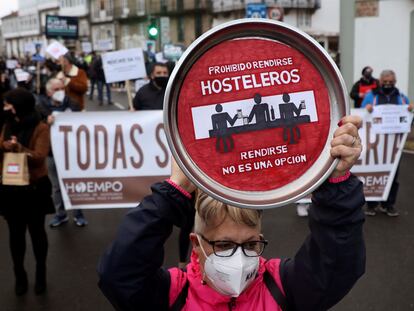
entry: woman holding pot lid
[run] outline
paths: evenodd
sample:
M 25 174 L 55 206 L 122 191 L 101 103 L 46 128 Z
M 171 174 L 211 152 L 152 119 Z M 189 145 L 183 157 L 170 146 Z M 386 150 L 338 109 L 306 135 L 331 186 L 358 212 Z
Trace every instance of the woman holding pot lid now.
M 310 234 L 292 259 L 266 259 L 261 256 L 271 237 L 264 237 L 261 232 L 262 211 L 253 209 L 242 209 L 222 203 L 197 190 L 194 194 L 195 187 L 173 162 L 172 176 L 164 182 L 152 185 L 152 194 L 145 198 L 138 207 L 127 214 L 112 245 L 102 257 L 98 267 L 100 278 L 99 287 L 117 310 L 328 310 L 346 295 L 365 270 L 365 249 L 362 230 L 364 197 L 361 182 L 348 172 L 359 157 L 362 148 L 358 134 L 361 121 L 358 117 L 348 116 L 342 118 L 331 142 L 331 155 L 340 161 L 331 176 L 314 192 L 309 217 Z M 190 234 L 193 249 L 191 261 L 185 269 L 172 268 L 167 270 L 162 267 L 164 256 L 163 246 L 172 231 L 174 225 L 181 227 L 189 222 L 192 214 L 191 195 L 196 195 L 194 232 Z

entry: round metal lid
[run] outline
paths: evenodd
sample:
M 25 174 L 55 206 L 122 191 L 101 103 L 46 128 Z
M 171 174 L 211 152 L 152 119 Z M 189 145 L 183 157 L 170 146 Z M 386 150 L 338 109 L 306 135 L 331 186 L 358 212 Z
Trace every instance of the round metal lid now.
M 177 64 L 169 80 L 164 101 L 164 122 L 168 143 L 177 163 L 194 184 L 213 197 L 228 204 L 240 207 L 261 209 L 277 207 L 296 201 L 311 192 L 325 180 L 333 170 L 337 161 L 330 156 L 330 139 L 340 119 L 349 112 L 346 87 L 339 70 L 326 51 L 310 36 L 287 24 L 265 19 L 241 19 L 217 26 L 199 37 L 186 51 Z

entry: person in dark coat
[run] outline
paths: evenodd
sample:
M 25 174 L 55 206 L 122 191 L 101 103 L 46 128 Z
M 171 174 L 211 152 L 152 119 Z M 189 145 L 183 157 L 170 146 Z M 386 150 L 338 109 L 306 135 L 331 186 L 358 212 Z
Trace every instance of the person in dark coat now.
M 53 203 L 51 197 L 51 184 L 48 177 L 46 162 L 46 158 L 49 152 L 50 145 L 48 125 L 41 121 L 40 117 L 35 109 L 35 99 L 32 93 L 22 88 L 17 88 L 4 94 L 4 103 L 5 123 L 0 134 L 0 170 L 3 165 L 3 155 L 7 152 L 27 153 L 30 184 L 26 186 L 15 186 L 0 184 L 0 195 L 1 199 L 0 214 L 4 216 L 8 225 L 9 233 L 10 248 L 16 281 L 15 286 L 15 295 L 22 295 L 26 293 L 28 288 L 28 280 L 24 265 L 24 259 L 26 247 L 26 230 L 28 229 L 31 237 L 36 264 L 35 287 L 35 295 L 43 294 L 46 289 L 46 260 L 48 249 L 47 235 L 44 227 L 45 215 L 54 212 Z
M 362 76 L 353 86 L 350 93 L 350 97 L 354 100 L 354 108 L 360 108 L 363 100 L 366 94 L 373 89 L 377 88 L 379 85 L 379 81 L 372 76 L 373 70 L 370 66 L 367 66 L 363 68 L 362 72 Z
M 161 63 L 154 63 L 151 70 L 150 77 L 150 82 L 139 89 L 135 96 L 133 100 L 133 106 L 134 110 L 163 110 L 163 105 L 164 97 L 169 75 L 168 67 L 167 64 Z
M 99 105 L 103 105 L 103 91 L 104 85 L 106 89 L 107 101 L 108 105 L 112 105 L 110 84 L 106 83 L 106 79 L 103 68 L 102 60 L 101 56 L 96 56 L 91 65 L 92 69 L 93 67 L 93 72 L 95 72 L 95 77 L 97 85 L 98 93 L 98 97 Z

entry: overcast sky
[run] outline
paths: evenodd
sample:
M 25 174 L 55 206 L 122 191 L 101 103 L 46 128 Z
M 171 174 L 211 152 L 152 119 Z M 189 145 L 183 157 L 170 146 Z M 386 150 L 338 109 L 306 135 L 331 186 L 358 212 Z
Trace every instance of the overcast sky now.
M 0 0 L 0 17 L 2 17 L 9 14 L 13 11 L 16 11 L 18 6 L 18 0 Z

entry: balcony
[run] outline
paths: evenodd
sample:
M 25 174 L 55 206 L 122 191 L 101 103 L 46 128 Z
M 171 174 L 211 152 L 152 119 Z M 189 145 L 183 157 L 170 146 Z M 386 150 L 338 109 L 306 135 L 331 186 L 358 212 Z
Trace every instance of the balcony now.
M 209 7 L 210 1 L 208 0 L 154 0 L 149 2 L 149 13 L 152 15 L 172 15 L 185 13 L 189 13 L 199 11 L 203 11 L 207 10 L 210 6 Z
M 320 8 L 320 4 L 321 0 L 263 0 L 265 1 L 259 0 L 211 0 L 212 4 L 211 6 L 213 13 L 217 13 L 234 11 L 239 10 L 244 10 L 247 4 L 258 3 L 263 3 L 270 7 L 277 6 L 282 7 L 286 9 L 316 9 Z
M 145 0 L 118 0 L 114 1 L 114 3 L 115 7 L 114 8 L 114 18 L 118 19 L 135 18 L 142 18 L 146 16 L 146 9 Z

